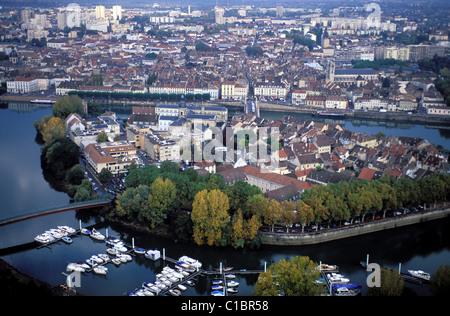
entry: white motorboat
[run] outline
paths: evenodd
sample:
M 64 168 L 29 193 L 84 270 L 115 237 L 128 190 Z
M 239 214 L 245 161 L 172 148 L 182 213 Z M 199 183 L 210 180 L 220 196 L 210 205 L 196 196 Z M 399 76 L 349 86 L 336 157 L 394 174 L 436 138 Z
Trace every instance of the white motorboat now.
M 430 280 L 431 275 L 428 273 L 421 270 L 408 270 L 409 273 L 414 277 L 428 281 Z
M 227 287 L 235 287 L 239 285 L 239 283 L 235 281 L 232 280 L 232 281 L 227 282 Z
M 97 266 L 93 268 L 94 273 L 102 275 L 106 275 L 106 274 L 108 270 L 108 268 L 104 266 Z
M 69 234 L 72 234 L 76 232 L 77 231 L 73 228 L 68 226 L 58 226 L 57 228 L 65 231 Z
M 233 274 L 227 274 L 226 273 L 225 278 L 230 279 L 234 279 L 237 277 Z
M 331 283 L 345 284 L 349 282 L 351 281 L 349 279 L 344 277 L 343 275 L 335 273 L 332 273 L 327 275 L 328 279 Z
M 89 258 L 91 259 L 97 263 L 98 264 L 99 264 L 103 263 L 103 259 L 102 259 L 96 255 L 94 255 Z
M 188 280 L 187 282 L 186 280 L 186 284 L 192 287 L 196 285 L 195 284 L 192 280 Z
M 51 242 L 55 240 L 55 238 L 50 234 L 45 233 L 38 235 L 33 239 L 37 242 L 42 244 L 46 244 Z
M 176 289 L 172 289 L 168 291 L 171 295 L 176 296 L 180 296 L 181 294 L 182 293 L 178 290 Z
M 187 256 L 183 256 L 179 258 L 179 261 L 181 261 L 185 263 L 191 267 L 196 268 L 200 268 L 202 267 L 202 263 L 197 260 L 194 259 Z
M 239 290 L 235 288 L 227 288 L 227 292 L 233 294 L 239 293 L 238 292 Z
M 160 251 L 156 250 L 149 250 L 145 253 L 145 257 L 152 260 L 158 260 L 160 257 Z
M 183 284 L 178 284 L 177 288 L 178 287 L 181 291 L 186 291 L 187 290 L 186 286 L 182 285 Z
M 112 259 L 106 254 L 98 254 L 98 257 L 104 261 L 102 262 L 108 262 Z
M 71 272 L 85 272 L 85 268 L 81 265 L 76 263 L 69 263 L 67 266 L 66 271 Z
M 115 258 L 111 260 L 114 265 L 119 266 L 122 262 L 119 258 Z
M 81 234 L 89 235 L 93 232 L 92 231 L 86 228 L 82 228 L 80 232 L 81 232 Z
M 318 269 L 322 271 L 338 271 L 339 269 L 337 265 L 321 264 L 322 265 L 318 266 Z
M 119 253 L 117 249 L 113 248 L 109 248 L 106 250 L 107 254 L 117 256 Z
M 105 236 L 99 232 L 97 230 L 93 229 L 90 235 L 90 237 L 96 240 L 103 241 L 105 240 Z

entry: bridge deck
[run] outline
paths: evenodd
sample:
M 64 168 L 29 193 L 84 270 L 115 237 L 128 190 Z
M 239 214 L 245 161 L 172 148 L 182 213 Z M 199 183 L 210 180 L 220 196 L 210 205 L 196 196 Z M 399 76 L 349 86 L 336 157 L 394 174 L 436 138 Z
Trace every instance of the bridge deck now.
M 93 200 L 74 203 L 53 207 L 52 208 L 36 210 L 31 212 L 14 216 L 0 220 L 0 227 L 18 222 L 27 220 L 38 217 L 69 211 L 79 209 L 93 208 L 96 207 L 105 206 L 111 203 L 112 200 L 102 199 L 96 199 L 98 200 Z

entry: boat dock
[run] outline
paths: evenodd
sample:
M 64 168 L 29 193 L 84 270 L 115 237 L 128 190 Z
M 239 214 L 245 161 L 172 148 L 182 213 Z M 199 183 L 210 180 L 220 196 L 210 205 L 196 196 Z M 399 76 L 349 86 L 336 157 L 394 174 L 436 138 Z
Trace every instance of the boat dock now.
M 421 285 L 421 284 L 426 281 L 424 279 L 420 279 L 411 275 L 412 274 L 401 272 L 401 263 L 399 263 L 398 269 L 400 277 L 405 281 L 416 284 Z M 360 261 L 360 265 L 364 268 L 367 268 L 369 264 L 369 254 L 367 254 L 366 261 Z M 386 268 L 390 269 L 389 267 Z

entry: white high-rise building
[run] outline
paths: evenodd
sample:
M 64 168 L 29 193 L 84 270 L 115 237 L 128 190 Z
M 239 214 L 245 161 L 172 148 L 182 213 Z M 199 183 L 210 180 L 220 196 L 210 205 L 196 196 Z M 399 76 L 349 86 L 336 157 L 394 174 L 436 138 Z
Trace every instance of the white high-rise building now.
M 96 6 L 95 9 L 96 15 L 96 19 L 105 19 L 105 7 L 103 6 Z
M 116 5 L 114 6 L 113 7 L 113 20 L 121 20 L 122 18 L 122 6 Z
M 225 24 L 225 20 L 224 16 L 225 10 L 223 8 L 217 7 L 215 9 L 215 23 L 218 24 Z
M 67 25 L 67 16 L 65 12 L 58 12 L 57 15 L 57 23 L 58 29 L 63 30 Z

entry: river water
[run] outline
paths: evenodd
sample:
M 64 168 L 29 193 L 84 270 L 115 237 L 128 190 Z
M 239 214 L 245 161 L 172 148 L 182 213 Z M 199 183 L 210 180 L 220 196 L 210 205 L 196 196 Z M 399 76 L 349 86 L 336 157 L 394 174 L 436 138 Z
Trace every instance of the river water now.
M 294 256 L 309 256 L 313 261 L 339 265 L 342 274 L 363 286 L 363 294 L 367 291 L 366 281 L 367 273 L 359 264 L 369 254 L 370 262 L 397 269 L 401 262 L 401 271 L 405 272 L 409 269 L 421 269 L 433 274 L 441 265 L 450 264 L 450 219 L 419 224 L 394 230 L 310 246 L 284 247 L 265 246 L 258 250 L 236 250 L 231 248 L 221 249 L 210 247 L 203 247 L 139 233 L 113 224 L 103 223 L 103 219 L 89 212 L 72 211 L 0 227 L 0 249 L 32 241 L 36 235 L 59 225 L 68 225 L 78 229 L 80 221 L 83 227 L 97 223 L 100 232 L 118 237 L 130 244 L 134 238 L 135 246 L 147 249 L 165 250 L 166 256 L 176 259 L 185 254 L 202 262 L 204 270 L 212 270 L 221 264 L 239 269 L 264 269 L 264 265 Z M 43 108 L 21 113 L 10 109 L 0 109 L 0 143 L 3 149 L 0 158 L 0 194 L 2 202 L 0 208 L 0 219 L 41 208 L 45 208 L 68 203 L 70 199 L 65 193 L 57 191 L 46 179 L 40 166 L 40 145 L 36 143 L 33 122 L 52 112 Z M 68 262 L 83 261 L 94 254 L 105 253 L 106 245 L 87 236 L 78 236 L 70 246 L 62 243 L 39 249 L 33 249 L 6 255 L 2 258 L 25 273 L 54 285 L 65 283 L 65 270 Z M 92 274 L 82 275 L 80 293 L 91 296 L 117 296 L 140 287 L 143 282 L 152 282 L 165 265 L 172 265 L 166 261 L 153 262 L 138 255 L 132 262 L 116 267 L 110 264 L 107 276 L 103 277 Z M 377 130 L 375 126 L 367 126 L 344 122 L 344 128 L 367 129 L 366 133 L 376 133 L 381 130 L 386 134 L 434 138 L 432 142 L 448 148 L 450 136 L 444 128 L 440 130 L 416 126 L 398 128 L 382 126 Z M 199 296 L 211 295 L 211 277 L 201 276 L 194 288 L 190 288 L 182 295 Z M 251 296 L 257 276 L 249 275 L 236 278 L 240 282 L 238 295 Z M 419 295 L 430 295 L 428 285 L 418 285 L 404 283 Z

